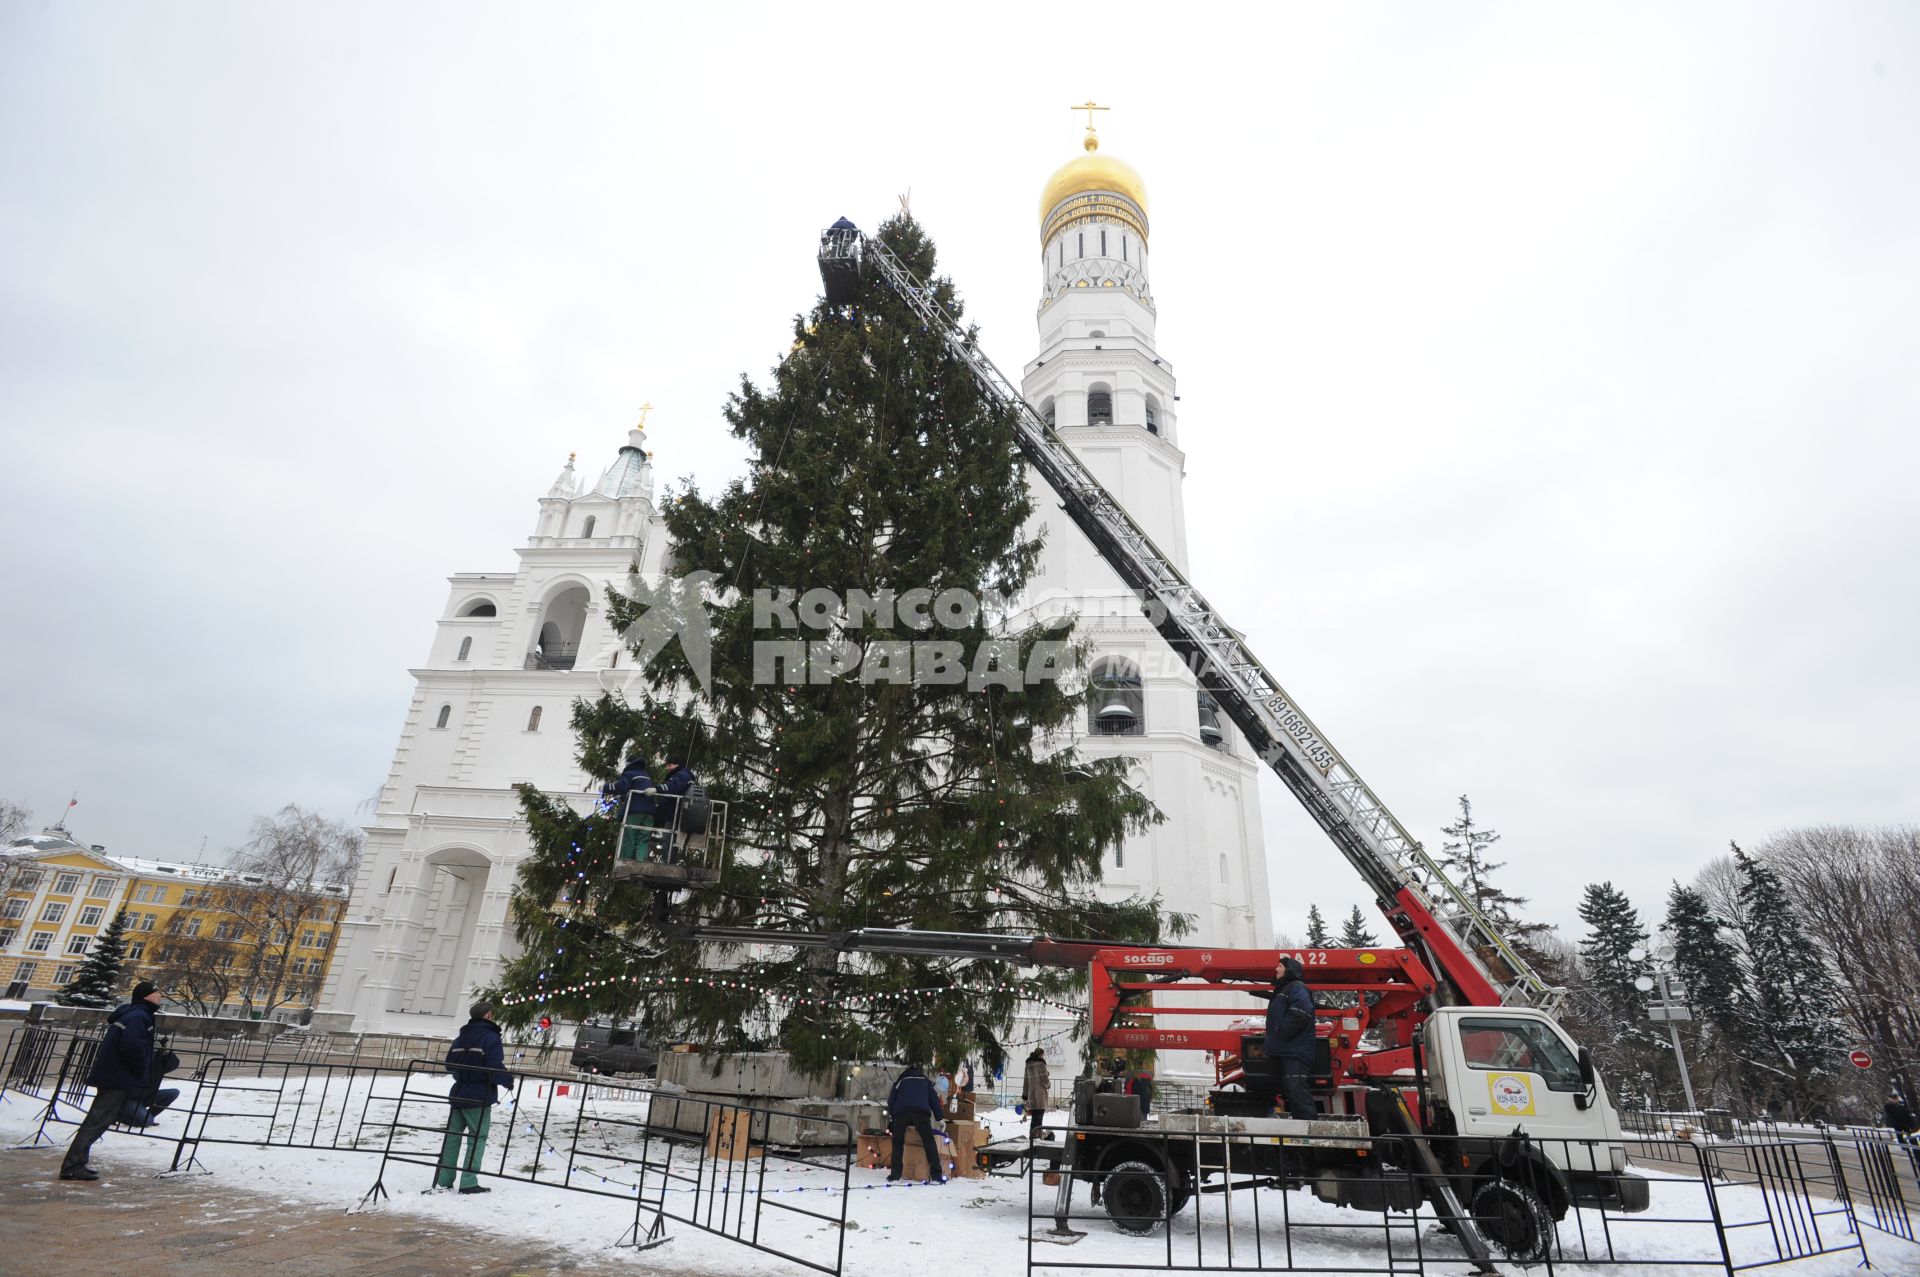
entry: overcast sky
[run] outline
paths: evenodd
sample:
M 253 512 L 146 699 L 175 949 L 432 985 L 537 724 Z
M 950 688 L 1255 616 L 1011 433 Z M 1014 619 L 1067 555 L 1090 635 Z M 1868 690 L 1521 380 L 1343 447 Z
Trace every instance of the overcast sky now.
M 251 817 L 293 800 L 348 818 L 380 785 L 452 571 L 508 569 L 568 451 L 597 474 L 646 400 L 660 472 L 716 486 L 741 467 L 719 409 L 741 372 L 763 376 L 816 291 L 814 236 L 840 213 L 871 227 L 910 195 L 995 358 L 1014 372 L 1036 349 L 1039 187 L 1080 145 L 1072 101 L 1109 102 L 1102 138 L 1149 182 L 1161 351 L 1179 371 L 1193 576 L 1404 823 L 1435 847 L 1461 792 L 1504 837 L 1505 880 L 1548 920 L 1571 925 L 1581 883 L 1608 876 L 1656 914 L 1668 883 L 1738 841 L 1808 822 L 1886 823 L 1920 818 L 1920 313 L 1920 10 L 1909 4 L 1170 8 L 1166 6 L 784 6 L 759 16 L 621 6 L 9 4 L 0 12 L 0 793 L 53 818 L 76 790 L 75 833 L 126 854 L 180 858 L 240 842 Z M 1264 795 L 1278 926 L 1297 933 L 1309 899 L 1335 914 L 1363 897 L 1358 880 L 1275 784 Z

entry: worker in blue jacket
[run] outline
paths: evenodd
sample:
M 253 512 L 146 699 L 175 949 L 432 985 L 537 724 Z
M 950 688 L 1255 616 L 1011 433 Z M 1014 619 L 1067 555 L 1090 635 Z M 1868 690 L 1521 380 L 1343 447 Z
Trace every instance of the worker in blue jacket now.
M 116 1010 L 109 1018 L 106 1032 L 97 1049 L 86 1083 L 96 1089 L 94 1098 L 65 1156 L 59 1178 L 68 1181 L 98 1181 L 100 1174 L 88 1165 L 91 1147 L 113 1122 L 118 1121 L 130 1097 L 146 1090 L 153 1061 L 155 1019 L 162 996 L 155 984 L 143 980 L 134 986 L 129 1003 Z
M 624 861 L 637 861 L 650 858 L 652 830 L 657 823 L 659 808 L 655 784 L 641 755 L 637 751 L 630 756 L 618 777 L 603 788 L 603 796 L 616 804 L 615 809 L 623 821 L 617 859 Z
M 460 1173 L 462 1194 L 479 1194 L 491 1191 L 477 1177 L 490 1127 L 491 1108 L 498 1102 L 500 1092 L 512 1092 L 513 1076 L 505 1067 L 500 1028 L 494 1023 L 492 1004 L 481 1000 L 470 1007 L 470 1020 L 460 1031 L 445 1056 L 445 1067 L 455 1080 L 449 1094 L 450 1111 L 433 1189 L 453 1189 L 457 1169 Z M 465 1159 L 460 1156 L 463 1139 L 469 1144 Z
M 926 1157 L 931 1183 L 943 1184 L 945 1180 L 942 1161 L 931 1122 L 936 1119 L 944 1120 L 945 1112 L 934 1086 L 918 1063 L 910 1063 L 895 1082 L 887 1102 L 891 1133 L 890 1183 L 901 1179 L 906 1131 L 910 1128 L 917 1131 Z
M 1265 1021 L 1264 1052 L 1277 1071 L 1278 1093 L 1284 1099 L 1289 1117 L 1305 1120 L 1318 1115 L 1308 1082 L 1316 1047 L 1316 1017 L 1311 994 L 1306 984 L 1304 968 L 1297 958 L 1285 956 L 1277 964 L 1272 991 L 1254 991 L 1254 996 L 1269 1000 Z

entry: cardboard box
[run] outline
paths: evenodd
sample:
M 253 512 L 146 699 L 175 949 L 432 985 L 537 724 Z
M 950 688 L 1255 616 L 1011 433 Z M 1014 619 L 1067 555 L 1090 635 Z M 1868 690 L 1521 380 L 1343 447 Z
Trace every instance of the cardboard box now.
M 862 1133 L 857 1140 L 857 1166 L 886 1172 L 890 1168 L 891 1148 L 891 1135 L 887 1133 Z M 918 1182 L 929 1178 L 926 1159 L 918 1134 L 909 1129 L 905 1134 L 903 1150 L 903 1179 Z M 949 1178 L 966 1173 L 957 1167 L 955 1158 L 956 1144 L 950 1139 L 942 1140 L 936 1128 L 936 1143 L 941 1153 L 944 1175 Z

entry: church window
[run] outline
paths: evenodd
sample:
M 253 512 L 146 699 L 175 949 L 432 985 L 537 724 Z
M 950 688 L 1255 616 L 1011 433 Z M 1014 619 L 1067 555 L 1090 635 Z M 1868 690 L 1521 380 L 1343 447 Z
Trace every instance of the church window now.
M 575 584 L 564 588 L 545 605 L 543 612 L 544 619 L 532 651 L 528 653 L 524 668 L 543 670 L 571 670 L 575 665 L 591 597 L 586 585 Z
M 611 653 L 609 668 L 618 668 L 619 655 L 618 651 Z
M 1089 692 L 1089 711 L 1092 735 L 1144 735 L 1144 700 L 1142 679 L 1135 667 L 1123 658 L 1104 658 L 1094 666 Z
M 1124 844 L 1115 846 L 1115 865 L 1116 869 L 1124 867 L 1125 860 L 1124 855 Z
M 472 645 L 472 638 L 470 636 L 462 638 L 456 659 L 463 662 L 468 660 Z
M 1150 433 L 1156 435 L 1160 434 L 1159 403 L 1150 395 L 1145 401 L 1145 413 L 1146 427 Z
M 583 538 L 590 538 L 594 536 L 596 521 L 596 517 L 590 515 L 586 517 L 583 525 L 582 534 Z
M 1107 335 L 1105 331 L 1096 329 L 1089 332 L 1089 337 L 1094 338 L 1105 338 Z
M 1122 239 L 1123 262 L 1129 261 L 1129 250 L 1128 237 L 1123 234 Z
M 443 730 L 447 728 L 451 712 L 451 704 L 440 707 L 435 726 L 436 730 Z
M 1104 228 L 1100 232 L 1100 254 L 1103 258 L 1108 255 L 1107 237 L 1107 233 Z
M 1096 383 L 1089 391 L 1087 401 L 1088 424 L 1093 425 L 1113 425 L 1112 397 L 1111 390 L 1103 383 Z
M 1229 869 L 1227 856 L 1222 852 L 1218 858 L 1218 867 L 1219 881 L 1223 886 L 1229 883 Z
M 465 617 L 497 617 L 497 609 L 493 601 L 482 599 L 471 603 L 462 609 L 459 615 Z
M 1048 397 L 1041 406 L 1041 415 L 1046 425 L 1052 428 L 1056 423 L 1056 406 L 1053 397 Z
M 526 730 L 532 732 L 538 732 L 543 712 L 543 706 L 534 706 L 530 713 Z
M 1064 268 L 1064 240 L 1059 241 L 1059 259 L 1058 263 L 1060 268 Z
M 1082 259 L 1086 256 L 1084 231 L 1077 232 L 1078 247 L 1077 256 Z

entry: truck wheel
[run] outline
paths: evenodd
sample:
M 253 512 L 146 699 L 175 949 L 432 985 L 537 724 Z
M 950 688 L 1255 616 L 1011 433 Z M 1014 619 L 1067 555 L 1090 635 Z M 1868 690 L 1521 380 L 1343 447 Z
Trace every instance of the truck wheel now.
M 1142 1161 L 1127 1161 L 1114 1166 L 1105 1178 L 1103 1197 L 1107 1215 L 1121 1231 L 1137 1235 L 1149 1235 L 1157 1231 L 1170 1213 L 1165 1176 L 1156 1168 Z
M 1548 1259 L 1554 1235 L 1553 1213 L 1549 1205 L 1534 1189 L 1510 1180 L 1494 1179 L 1483 1184 L 1472 1197 L 1471 1213 L 1484 1238 L 1509 1260 L 1525 1264 Z

